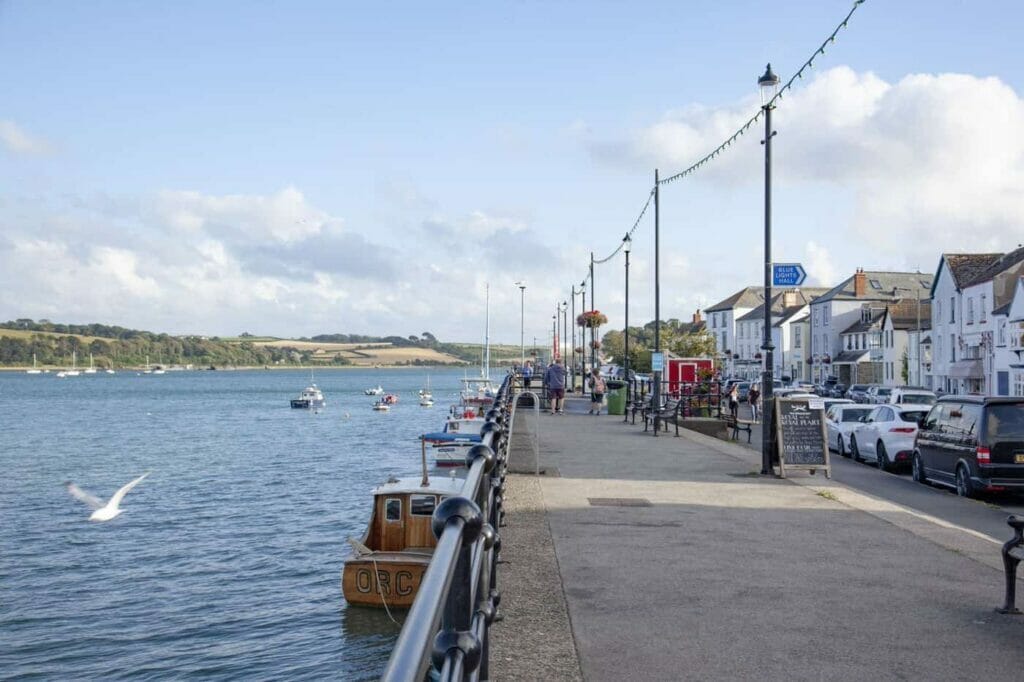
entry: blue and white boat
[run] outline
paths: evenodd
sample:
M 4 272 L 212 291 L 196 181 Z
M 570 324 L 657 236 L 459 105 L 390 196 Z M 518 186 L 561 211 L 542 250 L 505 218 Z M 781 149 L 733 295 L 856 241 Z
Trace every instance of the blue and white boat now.
M 313 383 L 301 391 L 298 397 L 291 399 L 291 408 L 312 409 L 321 408 L 325 406 L 325 400 L 322 391 Z

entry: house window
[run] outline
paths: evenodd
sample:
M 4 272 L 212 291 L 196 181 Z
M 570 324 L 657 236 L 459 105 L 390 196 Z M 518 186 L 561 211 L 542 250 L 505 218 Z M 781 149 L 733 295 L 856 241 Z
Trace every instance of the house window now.
M 966 324 L 974 324 L 974 301 L 973 297 L 968 297 L 967 302 L 968 304 L 966 314 Z
M 935 311 L 934 318 L 937 322 L 941 320 L 941 300 L 935 300 Z
M 955 297 L 950 297 L 950 311 L 949 323 L 955 323 L 956 319 L 955 318 Z
M 862 349 L 867 349 L 867 337 L 866 333 L 862 333 L 861 335 L 860 333 L 860 343 L 859 348 Z
M 998 323 L 997 338 L 997 345 L 1002 346 L 1006 345 L 1006 319 L 1000 319 Z
M 936 339 L 935 358 L 941 358 L 942 354 L 942 345 L 941 343 L 942 337 L 936 334 Z
M 986 322 L 986 311 L 987 297 L 984 293 L 980 297 L 980 302 L 979 321 L 982 323 Z
M 801 331 L 801 326 L 794 326 L 794 348 L 802 348 Z
M 879 280 L 875 279 L 870 279 L 869 282 L 871 287 L 876 290 L 881 290 L 882 286 Z
M 1018 371 L 1014 373 L 1014 386 L 1013 395 L 1017 397 L 1024 397 L 1024 371 Z
M 956 342 L 955 335 L 951 334 L 950 337 L 950 362 L 956 362 Z

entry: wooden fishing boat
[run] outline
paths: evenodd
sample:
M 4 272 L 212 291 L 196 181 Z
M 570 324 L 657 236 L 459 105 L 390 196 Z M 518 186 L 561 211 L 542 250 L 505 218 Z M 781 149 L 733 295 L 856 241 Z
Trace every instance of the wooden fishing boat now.
M 342 576 L 342 591 L 349 604 L 388 609 L 410 607 L 437 544 L 430 525 L 433 511 L 440 502 L 450 496 L 461 494 L 464 480 L 446 477 L 428 477 L 425 472 L 422 478 L 389 479 L 386 483 L 373 490 L 374 501 L 372 515 L 366 532 L 361 540 L 348 539 L 354 553 L 345 563 Z

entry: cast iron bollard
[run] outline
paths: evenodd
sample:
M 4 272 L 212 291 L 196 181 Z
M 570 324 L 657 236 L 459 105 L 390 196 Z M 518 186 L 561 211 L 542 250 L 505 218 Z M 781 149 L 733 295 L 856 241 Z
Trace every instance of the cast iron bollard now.
M 1016 572 L 1019 563 L 1024 557 L 1024 518 L 1012 515 L 1007 518 L 1007 522 L 1014 530 L 1014 537 L 1004 544 L 1002 550 L 1002 555 L 1005 571 L 1006 587 L 1005 604 L 996 611 L 1002 614 L 1021 615 L 1021 611 L 1015 607 Z

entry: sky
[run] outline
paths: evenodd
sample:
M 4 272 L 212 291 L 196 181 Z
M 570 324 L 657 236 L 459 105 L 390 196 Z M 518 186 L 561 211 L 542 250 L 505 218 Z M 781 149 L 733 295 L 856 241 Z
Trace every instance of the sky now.
M 756 81 L 769 61 L 785 83 L 853 7 L 851 0 L 501 3 L 174 2 L 0 0 L 0 318 L 105 323 L 174 334 L 308 336 L 325 332 L 406 336 L 429 331 L 445 341 L 482 341 L 489 290 L 491 341 L 548 343 L 557 306 L 587 277 L 591 254 L 601 261 L 616 250 L 649 196 L 656 167 L 664 178 L 686 168 L 724 141 L 759 109 Z M 803 263 L 813 286 L 835 285 L 858 269 L 934 272 L 941 253 L 1006 251 L 1024 241 L 1024 56 L 1019 47 L 1024 7 L 1018 0 L 866 1 L 773 112 L 773 253 L 775 261 Z M 660 317 L 685 319 L 746 285 L 763 283 L 764 196 L 763 122 L 697 172 L 660 188 L 659 241 Z M 649 210 L 633 232 L 629 305 L 631 325 L 655 319 L 655 238 L 653 212 Z M 624 258 L 620 254 L 594 268 L 594 305 L 621 329 L 624 312 Z

